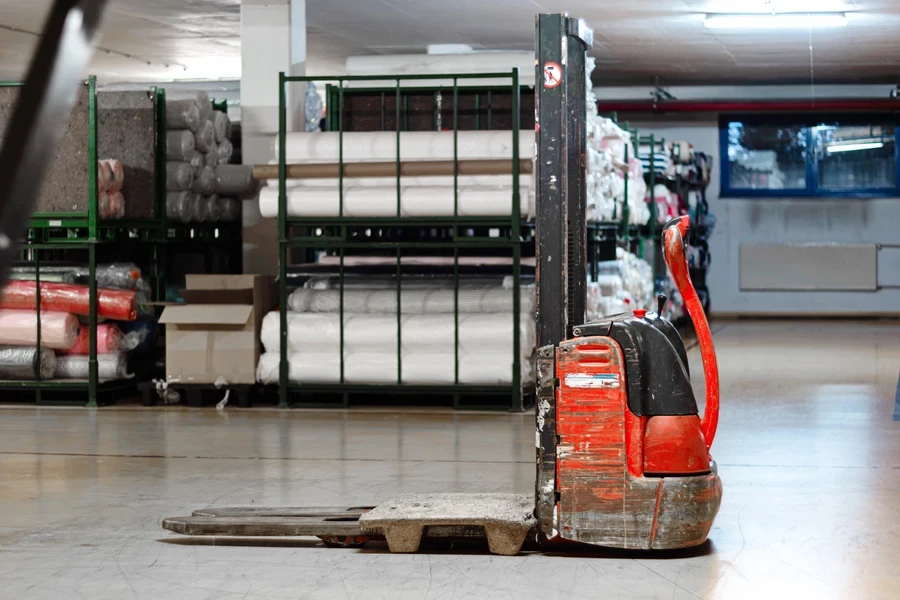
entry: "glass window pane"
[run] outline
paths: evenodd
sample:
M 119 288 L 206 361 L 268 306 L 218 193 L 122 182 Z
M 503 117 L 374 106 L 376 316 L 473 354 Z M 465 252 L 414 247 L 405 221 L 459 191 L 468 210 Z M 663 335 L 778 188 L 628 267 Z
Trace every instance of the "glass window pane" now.
M 807 189 L 806 174 L 807 127 L 800 125 L 786 125 L 782 126 L 766 125 L 746 125 L 740 122 L 729 122 L 728 127 L 728 153 L 730 188 L 736 189 L 783 190 L 803 190 Z
M 894 188 L 896 184 L 896 171 L 894 125 L 888 124 L 873 124 L 823 124 L 815 127 L 816 154 L 818 161 L 818 188 L 825 190 L 870 190 Z

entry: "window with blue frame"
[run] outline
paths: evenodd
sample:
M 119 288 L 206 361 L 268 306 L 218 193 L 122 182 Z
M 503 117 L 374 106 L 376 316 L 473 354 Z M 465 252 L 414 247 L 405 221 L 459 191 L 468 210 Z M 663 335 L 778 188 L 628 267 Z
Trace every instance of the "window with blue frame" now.
M 893 116 L 860 118 L 856 116 L 817 118 L 754 115 L 745 117 L 724 115 L 720 123 L 720 138 L 722 162 L 722 181 L 721 196 L 745 197 L 858 196 L 899 195 L 897 129 Z

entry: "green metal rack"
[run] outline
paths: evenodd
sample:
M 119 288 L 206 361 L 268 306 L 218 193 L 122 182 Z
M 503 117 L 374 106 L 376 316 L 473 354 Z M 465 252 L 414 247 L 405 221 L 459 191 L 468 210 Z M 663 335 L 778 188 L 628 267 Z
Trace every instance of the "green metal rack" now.
M 294 77 L 279 74 L 279 271 L 280 338 L 279 405 L 287 408 L 293 395 L 305 393 L 338 395 L 341 405 L 348 406 L 350 394 L 362 393 L 391 395 L 411 393 L 449 396 L 455 407 L 500 408 L 521 411 L 525 403 L 521 378 L 520 301 L 521 263 L 524 229 L 520 205 L 519 178 L 520 87 L 518 70 L 503 73 L 387 76 Z M 460 83 L 500 78 L 510 83 L 504 88 L 511 98 L 510 112 L 512 139 L 512 210 L 510 216 L 474 218 L 458 215 L 458 205 L 454 201 L 454 216 L 437 218 L 405 218 L 400 215 L 401 177 L 397 168 L 397 213 L 393 216 L 362 218 L 339 217 L 325 218 L 288 216 L 286 185 L 287 84 L 295 82 L 332 82 L 326 89 L 329 114 L 326 121 L 339 135 L 339 214 L 343 214 L 344 129 L 343 124 L 344 104 L 348 95 L 361 93 L 359 89 L 346 87 L 347 82 L 395 82 L 394 88 L 379 90 L 382 98 L 393 97 L 393 118 L 397 149 L 396 162 L 400 162 L 400 140 L 404 125 L 403 98 L 412 88 L 401 85 L 407 81 L 421 82 L 429 92 L 449 96 L 452 100 L 452 129 L 454 133 L 454 195 L 458 193 L 458 170 L 459 97 L 462 91 L 469 89 Z M 512 260 L 513 327 L 512 385 L 467 385 L 459 381 L 459 305 L 460 255 L 474 248 L 506 251 Z M 403 383 L 401 297 L 403 282 L 402 257 L 406 251 L 453 251 L 454 312 L 455 332 L 454 357 L 454 383 L 439 385 L 411 385 Z M 338 276 L 340 293 L 340 383 L 296 385 L 289 380 L 287 307 L 288 295 L 288 256 L 291 248 L 322 250 L 339 257 Z M 395 257 L 394 275 L 397 292 L 397 381 L 391 384 L 359 384 L 346 382 L 345 361 L 344 318 L 345 257 L 359 250 L 384 252 Z M 506 399 L 497 405 L 466 405 L 464 399 L 477 395 L 487 395 Z M 437 242 L 427 233 L 435 228 L 445 235 Z M 452 81 L 452 85 L 428 86 L 428 81 Z M 366 237 L 365 231 L 379 233 L 373 238 Z

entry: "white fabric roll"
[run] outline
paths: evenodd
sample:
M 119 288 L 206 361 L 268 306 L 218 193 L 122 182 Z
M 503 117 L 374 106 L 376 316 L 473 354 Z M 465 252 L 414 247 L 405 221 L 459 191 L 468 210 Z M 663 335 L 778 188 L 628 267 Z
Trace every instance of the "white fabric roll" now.
M 513 181 L 511 175 L 461 175 L 457 177 L 457 187 L 487 186 L 491 187 L 500 186 L 511 187 Z M 401 176 L 401 187 L 442 186 L 453 186 L 453 176 Z M 364 178 L 343 178 L 344 189 L 358 187 L 396 187 L 396 177 L 368 177 Z M 302 187 L 327 188 L 338 190 L 339 180 L 335 178 L 323 178 L 321 179 L 286 179 L 287 188 Z M 532 178 L 530 174 L 522 174 L 519 179 L 521 190 L 531 189 L 532 184 Z M 267 186 L 277 190 L 279 185 L 278 179 L 264 180 Z
M 428 216 L 454 216 L 454 189 L 451 185 L 428 187 L 400 187 L 400 215 L 405 217 Z M 344 190 L 342 217 L 392 216 L 397 214 L 397 191 L 395 187 L 351 187 Z M 512 214 L 512 187 L 466 187 L 458 189 L 457 212 L 458 216 L 503 216 Z M 295 217 L 310 216 L 341 216 L 340 195 L 336 189 L 313 188 L 294 188 L 288 191 L 287 200 L 288 214 Z M 278 216 L 278 188 L 267 188 L 261 189 L 259 201 L 261 216 L 273 218 Z M 530 189 L 520 189 L 520 215 L 530 215 Z
M 508 356 L 512 355 L 513 341 L 512 313 L 458 314 L 460 351 L 494 352 Z M 340 347 L 340 315 L 332 313 L 304 313 L 288 312 L 288 347 L 293 352 L 308 352 L 337 353 Z M 344 352 L 396 352 L 398 321 L 396 315 L 374 314 L 354 314 L 344 313 Z M 404 315 L 400 319 L 401 342 L 404 350 L 412 351 L 453 353 L 455 345 L 455 323 L 453 314 L 434 315 Z M 277 352 L 280 348 L 280 314 L 275 310 L 264 317 L 261 330 L 261 342 L 266 350 Z M 535 345 L 535 325 L 532 313 L 522 313 L 520 321 L 520 349 L 529 356 Z
M 395 161 L 397 157 L 396 132 L 344 132 L 343 137 L 343 159 L 344 163 L 361 162 Z M 287 133 L 286 144 L 286 158 L 288 162 L 319 163 L 337 162 L 340 155 L 339 132 L 312 133 Z M 400 158 L 405 161 L 452 160 L 454 156 L 454 132 L 419 131 L 400 133 Z M 512 158 L 512 133 L 507 130 L 487 131 L 459 131 L 457 142 L 457 156 L 459 160 Z M 519 157 L 523 159 L 533 158 L 534 154 L 535 132 L 531 130 L 520 130 Z M 278 139 L 273 144 L 274 155 L 278 156 Z
M 57 357 L 55 377 L 61 379 L 87 379 L 89 375 L 89 356 L 83 355 L 62 355 Z M 111 380 L 128 378 L 126 354 L 122 352 L 103 354 L 97 354 L 98 378 L 102 380 Z
M 404 352 L 402 356 L 401 382 L 407 384 L 444 384 L 453 383 L 455 379 L 455 361 L 453 353 Z M 508 385 L 512 383 L 512 364 L 510 356 L 493 352 L 461 353 L 459 359 L 459 384 Z M 344 358 L 344 383 L 396 383 L 398 374 L 397 355 L 385 352 L 348 354 Z M 340 356 L 312 352 L 292 354 L 289 358 L 289 379 L 294 382 L 305 383 L 340 383 Z M 279 353 L 268 352 L 261 355 L 257 371 L 257 381 L 268 384 L 279 383 Z M 530 359 L 521 362 L 521 382 L 527 386 L 533 379 L 533 365 Z
M 461 286 L 458 296 L 458 310 L 460 314 L 475 313 L 512 313 L 513 298 L 512 291 L 498 286 L 486 287 Z M 433 287 L 426 289 L 401 289 L 401 308 L 403 314 L 435 315 L 440 314 L 453 314 L 455 297 L 453 289 Z M 361 289 L 345 288 L 343 300 L 345 313 L 356 314 L 369 314 L 376 313 L 396 315 L 397 307 L 397 295 L 395 289 Z M 337 313 L 340 309 L 340 289 L 321 289 L 299 288 L 289 296 L 288 303 L 290 311 L 320 313 Z M 520 313 L 533 313 L 535 309 L 535 287 L 521 287 Z

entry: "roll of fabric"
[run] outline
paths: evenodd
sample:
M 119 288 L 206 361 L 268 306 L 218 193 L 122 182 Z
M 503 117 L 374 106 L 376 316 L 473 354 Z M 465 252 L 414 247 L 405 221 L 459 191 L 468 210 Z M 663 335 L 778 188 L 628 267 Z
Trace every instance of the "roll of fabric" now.
M 105 159 L 104 161 L 108 166 L 112 174 L 112 178 L 108 189 L 115 192 L 123 190 L 125 172 L 124 174 L 124 167 L 121 161 L 117 159 Z
M 167 192 L 184 191 L 189 190 L 193 184 L 194 172 L 190 163 L 178 161 L 170 161 L 166 163 L 166 188 Z
M 87 379 L 89 375 L 89 356 L 69 354 L 56 357 L 56 378 L 63 379 Z M 103 380 L 116 380 L 130 377 L 127 370 L 127 362 L 125 353 L 118 352 L 114 353 L 97 355 L 98 379 Z
M 187 223 L 193 218 L 193 192 L 183 191 L 181 192 L 168 192 L 166 196 L 166 217 L 170 220 Z
M 208 209 L 208 205 L 204 196 L 196 193 L 192 195 L 191 205 L 192 209 L 192 216 L 191 221 L 201 223 L 207 221 L 209 216 Z
M 229 140 L 225 139 L 218 143 L 217 150 L 217 156 L 219 164 L 228 164 L 231 158 L 233 151 L 233 145 Z
M 35 347 L 0 346 L 0 379 L 7 380 L 35 380 L 39 371 L 41 379 L 51 379 L 55 376 L 56 364 L 56 355 L 53 350 L 44 347 L 39 350 Z
M 219 199 L 216 195 L 205 196 L 205 200 L 207 207 L 207 220 L 210 222 L 217 222 L 222 220 L 222 206 Z
M 202 167 L 194 173 L 194 178 L 189 190 L 195 193 L 207 196 L 211 195 L 215 192 L 216 184 L 216 177 L 214 169 L 210 167 Z
M 98 193 L 105 190 L 109 190 L 112 184 L 113 174 L 110 166 L 105 160 L 99 160 L 97 168 L 97 185 Z
M 513 290 L 497 286 L 462 286 L 457 295 L 452 288 L 440 287 L 429 289 L 401 289 L 401 310 L 404 315 L 417 314 L 422 315 L 453 314 L 455 303 L 459 314 L 513 313 Z M 361 289 L 345 288 L 343 295 L 344 312 L 355 314 L 384 314 L 395 315 L 397 311 L 397 294 L 395 289 Z M 339 289 L 322 289 L 300 288 L 289 295 L 288 304 L 290 311 L 303 312 L 338 312 L 341 304 L 341 293 Z M 531 313 L 535 311 L 535 287 L 521 287 L 520 298 L 520 313 Z
M 215 134 L 213 124 L 207 120 L 203 120 L 194 133 L 194 144 L 196 149 L 203 153 L 208 153 L 212 148 L 215 143 Z
M 234 222 L 240 220 L 241 217 L 242 201 L 234 198 L 220 198 L 219 199 L 222 205 L 221 212 L 221 220 L 227 222 Z
M 35 346 L 37 342 L 37 332 L 38 314 L 33 310 L 22 310 L 0 309 L 0 345 L 27 346 Z M 64 350 L 70 348 L 78 337 L 80 328 L 77 317 L 69 313 L 53 312 L 42 312 L 40 320 L 41 326 L 41 346 L 49 348 Z
M 166 127 L 171 130 L 176 129 L 184 129 L 192 132 L 196 131 L 200 121 L 200 109 L 196 100 L 192 98 L 190 99 L 171 100 L 167 99 L 166 104 Z
M 399 379 L 405 384 L 445 384 L 454 383 L 457 360 L 452 352 L 433 353 L 416 351 L 403 353 Z M 510 354 L 503 355 L 492 352 L 462 353 L 458 357 L 459 383 L 489 385 L 509 385 L 512 381 L 513 364 Z M 385 352 L 347 353 L 344 358 L 344 383 L 396 383 L 398 379 L 397 355 Z M 341 360 L 339 354 L 324 354 L 316 352 L 292 353 L 289 358 L 289 380 L 298 383 L 340 383 Z M 280 363 L 278 353 L 267 352 L 261 355 L 257 371 L 257 380 L 267 384 L 278 383 Z M 520 361 L 520 381 L 527 386 L 534 378 L 533 362 L 529 359 Z
M 195 150 L 190 160 L 190 164 L 196 174 L 197 170 L 203 168 L 204 164 L 204 154 L 200 152 Z
M 219 164 L 218 151 L 218 144 L 214 142 L 211 146 L 209 151 L 203 155 L 204 160 L 203 164 L 207 167 L 214 168 Z
M 233 196 L 243 196 L 252 193 L 257 187 L 252 175 L 252 166 L 248 165 L 224 165 L 220 164 L 215 168 L 216 176 L 216 193 L 220 195 Z
M 90 309 L 90 299 L 89 286 L 76 284 L 40 282 L 41 311 L 53 311 L 88 316 Z M 136 319 L 135 291 L 125 290 L 97 288 L 97 313 L 99 317 L 117 320 L 130 321 Z M 8 309 L 35 310 L 37 306 L 36 282 L 26 281 L 10 281 L 0 293 L 0 308 Z
M 227 125 L 228 117 L 223 111 L 213 110 L 211 113 L 210 119 L 213 125 L 215 137 L 215 140 L 218 144 L 227 139 L 226 132 L 227 134 Z
M 117 352 L 122 349 L 123 336 L 118 326 L 111 323 L 102 323 L 97 325 L 97 354 L 106 354 Z M 90 333 L 90 327 L 82 327 L 78 336 L 74 344 L 68 349 L 60 353 L 62 354 L 89 355 Z
M 405 132 L 400 134 L 400 161 L 453 160 L 455 148 L 458 160 L 495 159 L 512 158 L 512 133 L 508 130 L 459 131 L 455 143 L 453 131 L 427 131 Z M 321 132 L 317 133 L 289 132 L 286 138 L 286 157 L 289 162 L 322 163 L 336 162 L 340 155 L 340 132 Z M 397 135 L 395 131 L 383 132 L 343 132 L 343 162 L 354 162 L 393 161 L 397 159 Z M 526 159 L 534 156 L 535 131 L 522 129 L 519 133 L 519 158 Z M 275 157 L 278 151 L 277 138 L 272 146 Z
M 94 275 L 99 288 L 103 288 L 127 290 L 135 290 L 141 277 L 141 269 L 133 263 L 109 263 L 97 265 Z M 66 283 L 75 283 L 87 285 L 90 278 L 90 269 L 85 266 L 76 266 L 42 265 L 40 273 L 42 284 L 47 276 L 60 276 L 59 282 Z M 35 281 L 35 268 L 32 264 L 12 267 L 10 271 L 21 279 L 31 281 Z
M 110 192 L 105 189 L 98 190 L 98 213 L 101 219 L 107 219 L 112 217 L 111 205 Z
M 167 103 L 171 101 L 190 100 L 197 104 L 199 111 L 199 121 L 206 121 L 209 117 L 209 113 L 212 109 L 210 99 L 208 93 L 202 90 L 182 90 L 184 89 L 175 90 L 169 89 L 166 93 Z
M 513 314 L 492 313 L 488 314 L 460 314 L 455 321 L 453 314 L 423 315 L 407 315 L 400 318 L 400 337 L 404 351 L 441 352 L 452 352 L 456 345 L 457 334 L 460 349 L 468 352 L 489 351 L 511 356 L 513 345 Z M 344 313 L 343 341 L 345 352 L 396 352 L 398 321 L 396 315 Z M 340 315 L 331 313 L 303 313 L 289 312 L 288 317 L 288 340 L 290 352 L 300 352 L 312 349 L 325 353 L 337 350 L 341 345 Z M 280 347 L 280 314 L 275 310 L 264 317 L 261 329 L 261 341 L 266 351 L 278 351 Z M 533 314 L 523 312 L 520 316 L 520 348 L 529 352 L 535 347 L 535 327 Z
M 456 215 L 461 216 L 503 216 L 512 214 L 512 186 L 457 188 L 455 197 L 453 184 L 442 186 L 420 187 L 401 187 L 400 192 L 400 216 L 408 217 L 425 216 L 454 216 L 454 196 L 456 199 Z M 395 186 L 345 188 L 342 198 L 337 189 L 313 188 L 293 188 L 287 191 L 288 216 L 339 216 L 350 217 L 393 216 L 397 214 L 398 194 Z M 261 190 L 259 198 L 260 211 L 263 217 L 277 218 L 278 208 L 278 189 L 266 187 Z M 530 200 L 530 190 L 520 190 L 520 214 L 528 214 Z
M 111 216 L 108 218 L 119 219 L 124 218 L 125 212 L 125 201 L 124 196 L 121 191 L 111 192 L 109 197 L 110 207 L 110 212 Z
M 189 130 L 176 130 L 166 132 L 166 157 L 168 161 L 190 161 L 195 150 L 195 143 L 194 134 Z
M 234 125 L 226 113 L 226 129 L 225 138 L 230 141 L 235 142 L 234 135 Z

